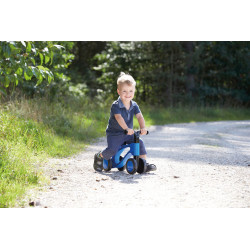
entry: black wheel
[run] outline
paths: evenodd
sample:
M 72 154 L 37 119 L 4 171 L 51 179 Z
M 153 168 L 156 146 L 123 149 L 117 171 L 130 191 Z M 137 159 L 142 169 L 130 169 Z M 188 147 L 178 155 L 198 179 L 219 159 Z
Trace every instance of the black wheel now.
M 94 162 L 93 166 L 96 171 L 101 172 L 102 172 L 103 168 L 103 159 L 100 158 L 99 153 L 95 154 L 94 158 Z
M 125 166 L 122 167 L 117 169 L 120 171 L 124 171 L 125 170 Z
M 125 170 L 125 166 L 122 167 L 117 169 L 120 171 L 124 171 Z M 122 161 L 123 157 L 121 155 L 120 158 L 120 163 Z
M 108 160 L 104 160 L 103 165 L 103 170 L 106 172 L 110 171 L 112 167 L 112 160 L 110 159 L 111 160 L 106 161 Z
M 141 158 L 139 158 L 139 165 L 137 169 L 137 172 L 140 174 L 145 173 L 147 169 L 146 162 L 146 160 Z
M 136 173 L 137 169 L 137 164 L 135 159 L 131 158 L 127 160 L 126 165 L 126 169 L 129 174 L 132 174 Z

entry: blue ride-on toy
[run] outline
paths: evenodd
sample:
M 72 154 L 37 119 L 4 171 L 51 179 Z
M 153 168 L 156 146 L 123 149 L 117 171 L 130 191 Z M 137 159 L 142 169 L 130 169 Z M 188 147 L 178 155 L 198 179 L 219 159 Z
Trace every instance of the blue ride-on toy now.
M 126 171 L 130 174 L 135 174 L 136 172 L 141 174 L 146 172 L 147 168 L 145 159 L 139 158 L 140 152 L 139 137 L 140 139 L 140 130 L 138 131 L 134 131 L 134 143 L 123 145 L 119 148 L 118 152 L 109 160 L 107 160 L 103 159 L 102 161 L 98 161 L 95 155 L 94 165 L 94 169 L 99 172 L 103 170 L 107 172 L 111 170 L 112 168 L 116 168 L 120 171 L 123 171 L 126 167 Z M 126 149 L 129 148 L 129 151 L 122 157 L 121 155 L 125 149 Z M 124 133 L 127 133 L 126 129 Z M 149 133 L 147 130 L 147 134 Z

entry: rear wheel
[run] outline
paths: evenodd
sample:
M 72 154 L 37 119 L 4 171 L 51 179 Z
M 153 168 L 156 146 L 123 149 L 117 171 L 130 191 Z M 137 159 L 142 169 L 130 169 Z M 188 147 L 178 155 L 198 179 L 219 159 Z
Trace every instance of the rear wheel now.
M 137 169 L 137 172 L 140 174 L 145 173 L 147 169 L 146 162 L 146 160 L 142 158 L 139 158 L 139 165 Z
M 99 153 L 95 154 L 94 158 L 94 162 L 93 166 L 96 171 L 101 172 L 102 172 L 103 168 L 103 160 L 99 155 Z
M 122 167 L 117 169 L 120 171 L 124 171 L 125 170 L 125 166 Z M 120 162 L 124 159 L 122 158 L 124 157 L 120 156 Z
M 131 158 L 127 160 L 126 165 L 126 169 L 129 174 L 132 174 L 136 173 L 137 169 L 137 164 L 135 159 Z

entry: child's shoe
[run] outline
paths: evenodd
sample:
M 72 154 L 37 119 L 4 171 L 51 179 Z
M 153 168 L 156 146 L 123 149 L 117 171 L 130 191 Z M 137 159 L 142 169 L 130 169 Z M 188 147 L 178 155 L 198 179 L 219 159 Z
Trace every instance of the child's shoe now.
M 157 165 L 146 163 L 146 168 L 147 166 L 146 172 L 153 171 L 155 171 L 157 169 L 156 166 Z
M 96 153 L 94 157 L 94 162 L 93 166 L 96 171 L 101 172 L 103 169 L 103 159 L 100 154 L 100 152 L 98 153 Z

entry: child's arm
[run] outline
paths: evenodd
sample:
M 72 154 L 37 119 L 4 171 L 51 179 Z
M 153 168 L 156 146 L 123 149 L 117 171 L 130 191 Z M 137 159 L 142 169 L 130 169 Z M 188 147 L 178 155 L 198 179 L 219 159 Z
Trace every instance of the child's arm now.
M 114 114 L 115 118 L 120 126 L 125 130 L 126 130 L 129 132 L 126 134 L 130 135 L 134 134 L 134 133 L 133 129 L 128 128 L 128 127 L 122 116 L 119 114 L 115 114 L 115 116 Z
M 146 135 L 147 133 L 147 131 L 145 127 L 145 121 L 143 117 L 142 113 L 138 113 L 137 115 L 136 113 L 136 118 L 138 119 L 139 127 L 140 125 L 141 133 L 142 135 Z

